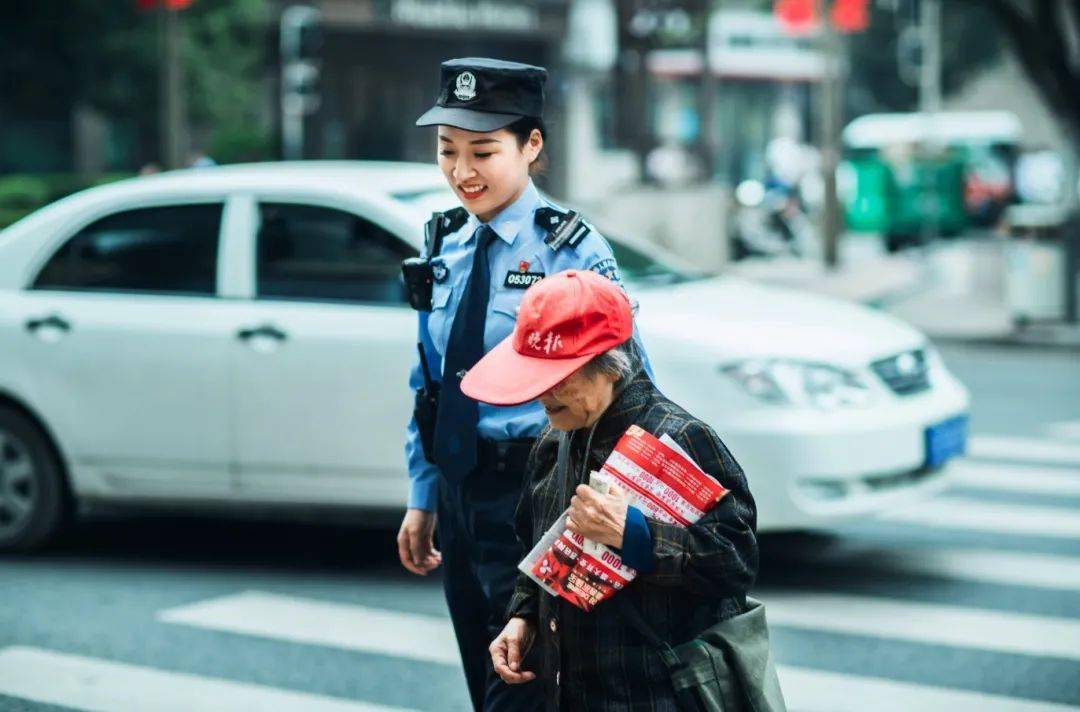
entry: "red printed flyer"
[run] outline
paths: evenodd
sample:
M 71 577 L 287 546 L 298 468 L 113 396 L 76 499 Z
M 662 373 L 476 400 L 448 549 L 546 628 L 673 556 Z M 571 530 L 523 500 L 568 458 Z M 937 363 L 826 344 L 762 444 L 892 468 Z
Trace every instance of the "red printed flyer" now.
M 605 493 L 613 485 L 630 494 L 630 504 L 640 509 L 646 516 L 660 521 L 686 526 L 696 521 L 728 492 L 715 479 L 703 472 L 669 436 L 656 437 L 637 426 L 631 426 L 619 441 L 599 472 L 591 472 L 589 485 Z M 550 595 L 562 597 L 587 612 L 635 579 L 637 572 L 623 563 L 618 554 L 609 547 L 583 538 L 565 529 L 565 513 L 549 529 L 518 566 Z

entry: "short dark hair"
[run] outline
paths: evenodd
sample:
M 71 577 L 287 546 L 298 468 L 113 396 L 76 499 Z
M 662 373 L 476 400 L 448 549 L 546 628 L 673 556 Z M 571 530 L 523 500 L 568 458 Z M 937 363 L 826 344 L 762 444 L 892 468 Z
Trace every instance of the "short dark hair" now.
M 547 130 L 542 118 L 528 117 L 522 117 L 506 127 L 516 137 L 519 149 L 525 147 L 534 129 L 539 131 L 546 144 L 547 136 Z M 546 149 L 542 149 L 540 153 L 529 166 L 530 173 L 537 174 L 546 171 L 548 164 Z

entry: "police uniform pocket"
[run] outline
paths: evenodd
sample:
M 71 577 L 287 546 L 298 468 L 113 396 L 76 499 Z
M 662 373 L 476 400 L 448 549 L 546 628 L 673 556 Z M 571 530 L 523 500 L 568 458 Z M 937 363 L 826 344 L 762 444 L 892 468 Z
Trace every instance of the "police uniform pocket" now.
M 489 311 L 485 326 L 485 350 L 489 350 L 512 333 L 516 322 L 517 310 L 523 292 L 516 290 L 496 290 L 491 297 L 489 305 Z
M 432 309 L 428 317 L 428 331 L 434 343 L 438 344 L 440 349 L 447 343 L 449 336 L 449 328 L 453 318 L 453 313 L 448 309 L 453 291 L 452 285 L 436 283 L 433 285 L 432 302 Z
M 518 308 L 522 296 L 522 292 L 514 290 L 507 290 L 501 289 L 495 291 L 491 301 L 491 311 L 507 316 L 512 320 L 516 320 Z
M 450 299 L 451 294 L 453 290 L 451 284 L 442 284 L 436 283 L 433 285 L 432 300 L 432 309 L 445 309 Z

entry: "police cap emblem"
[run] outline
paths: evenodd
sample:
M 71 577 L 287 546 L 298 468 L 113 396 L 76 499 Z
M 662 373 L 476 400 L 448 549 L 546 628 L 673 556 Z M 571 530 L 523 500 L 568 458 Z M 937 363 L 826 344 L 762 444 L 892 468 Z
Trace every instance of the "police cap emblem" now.
M 461 101 L 467 101 L 476 98 L 476 77 L 472 72 L 466 71 L 457 76 L 455 86 L 455 97 Z
M 491 132 L 507 126 L 522 117 L 540 118 L 543 114 L 544 88 L 547 72 L 543 67 L 483 57 L 467 57 L 443 61 L 440 66 L 439 89 L 435 105 L 417 119 L 416 126 L 452 126 L 473 132 Z

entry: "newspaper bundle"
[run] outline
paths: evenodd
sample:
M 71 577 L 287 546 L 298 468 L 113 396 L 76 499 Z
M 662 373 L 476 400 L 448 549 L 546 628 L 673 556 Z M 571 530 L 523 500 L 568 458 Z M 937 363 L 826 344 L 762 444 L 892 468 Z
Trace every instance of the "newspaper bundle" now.
M 602 472 L 591 472 L 590 486 L 602 492 L 615 485 L 630 496 L 630 505 L 638 508 L 648 517 L 666 523 L 686 526 L 698 520 L 726 494 L 727 490 L 705 472 L 666 434 L 658 439 L 635 424 L 627 430 L 602 466 Z M 561 597 L 586 611 L 615 594 L 636 577 L 636 570 L 626 565 L 618 554 L 608 546 L 584 538 L 566 529 L 566 512 L 549 529 L 519 565 L 519 569 L 550 594 Z

